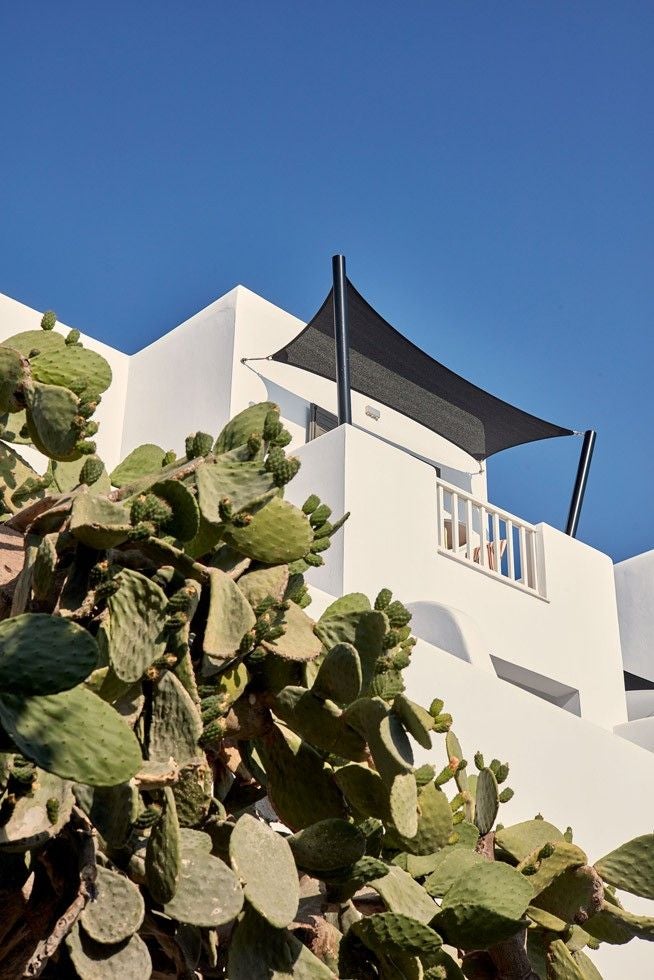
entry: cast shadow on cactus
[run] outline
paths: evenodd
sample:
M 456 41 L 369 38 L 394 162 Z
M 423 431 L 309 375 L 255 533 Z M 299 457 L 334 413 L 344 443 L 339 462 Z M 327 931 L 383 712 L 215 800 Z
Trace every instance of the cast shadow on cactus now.
M 507 764 L 476 755 L 474 776 L 438 698 L 426 709 L 406 698 L 402 676 L 414 644 L 407 609 L 385 589 L 372 605 L 361 593 L 338 598 L 315 623 L 306 612 L 310 599 L 303 573 L 317 565 L 343 523 L 314 495 L 299 509 L 283 498 L 300 463 L 284 451 L 290 440 L 272 403 L 252 406 L 232 420 L 216 438 L 201 432 L 187 437 L 184 457 L 151 444 L 136 448 L 110 475 L 95 454 L 93 412 L 111 377 L 107 364 L 79 345 L 79 336 L 54 333 L 55 317 L 46 313 L 42 330 L 18 334 L 0 347 L 0 455 L 5 534 L 24 537 L 24 566 L 0 593 L 0 977 L 159 978 L 406 978 L 591 979 L 599 975 L 585 949 L 654 936 L 654 921 L 622 909 L 614 888 L 654 899 L 653 836 L 638 838 L 593 864 L 572 838 L 541 818 L 502 828 L 497 822 L 499 806 L 510 798 Z M 51 459 L 46 476 L 35 473 L 14 446 L 31 443 Z M 441 749 L 443 766 L 414 766 L 413 745 Z

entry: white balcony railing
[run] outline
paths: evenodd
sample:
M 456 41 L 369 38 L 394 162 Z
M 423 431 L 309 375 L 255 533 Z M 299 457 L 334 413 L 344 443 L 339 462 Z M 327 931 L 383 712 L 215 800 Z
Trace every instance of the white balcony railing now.
M 462 489 L 437 479 L 437 538 L 439 551 L 480 571 L 539 597 L 546 598 L 545 583 L 539 559 L 540 538 L 534 526 L 484 501 L 480 501 Z

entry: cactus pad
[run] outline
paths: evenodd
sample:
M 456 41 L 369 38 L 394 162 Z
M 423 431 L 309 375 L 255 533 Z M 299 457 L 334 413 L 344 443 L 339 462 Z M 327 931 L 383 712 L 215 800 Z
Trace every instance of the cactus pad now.
M 205 657 L 204 666 L 205 673 L 209 673 L 223 666 L 225 661 L 237 656 L 241 639 L 255 624 L 256 618 L 251 606 L 237 585 L 226 573 L 213 568 L 210 572 L 210 599 L 203 648 Z
M 408 916 L 391 912 L 373 914 L 353 924 L 352 930 L 359 939 L 375 953 L 400 949 L 428 957 L 439 952 L 442 945 L 442 939 L 436 932 L 425 924 Z
M 141 762 L 141 751 L 135 736 L 111 706 L 82 686 L 54 695 L 39 696 L 23 699 L 18 696 L 4 693 L 0 696 L 0 721 L 20 750 L 42 768 L 61 777 L 96 786 L 110 786 L 127 781 L 137 772 Z
M 78 396 L 94 399 L 110 386 L 112 378 L 111 368 L 105 359 L 97 353 L 82 347 L 69 346 L 64 343 L 63 347 L 43 349 L 42 344 L 39 355 L 30 359 L 31 373 L 36 380 L 47 385 L 55 385 L 70 389 Z
M 108 638 L 110 663 L 119 679 L 129 683 L 138 682 L 146 669 L 165 651 L 166 639 L 162 631 L 168 599 L 162 589 L 155 583 L 140 573 L 131 569 L 123 569 L 115 579 L 118 589 L 108 600 L 109 618 Z
M 532 900 L 531 904 L 545 910 L 570 923 L 585 923 L 590 911 L 595 911 L 595 903 L 598 898 L 597 894 L 598 880 L 593 870 L 586 866 L 568 869 L 561 874 L 547 887 L 538 893 Z
M 540 858 L 541 848 L 535 851 L 519 864 L 518 870 L 523 871 L 523 865 L 530 865 L 538 867 L 536 873 L 528 876 L 535 894 L 550 886 L 557 877 L 568 870 L 583 866 L 588 862 L 585 854 L 580 848 L 573 844 L 563 840 L 550 845 L 552 852 L 549 856 Z
M 547 955 L 547 972 L 548 980 L 588 980 L 578 965 L 570 951 L 562 940 L 556 939 L 550 944 Z
M 89 547 L 101 550 L 117 546 L 126 540 L 131 530 L 129 510 L 123 505 L 92 494 L 88 490 L 75 496 L 72 508 L 70 529 L 76 539 Z
M 460 761 L 464 759 L 462 747 L 456 735 L 452 731 L 448 731 L 445 740 L 448 764 L 453 757 Z M 457 768 L 455 775 L 455 782 L 460 792 L 466 792 L 468 788 L 468 778 L 466 768 Z
M 636 937 L 650 942 L 654 941 L 654 918 L 631 913 L 619 906 L 614 897 L 607 894 L 602 909 L 584 923 L 584 928 L 590 934 L 600 940 L 612 944 L 623 944 Z
M 76 787 L 75 791 L 79 801 L 91 819 L 98 831 L 110 846 L 122 846 L 128 838 L 131 825 L 138 813 L 139 797 L 138 790 L 130 783 L 125 782 L 112 787 L 97 787 L 93 790 L 89 787 Z M 80 788 L 86 792 L 86 804 L 80 797 Z
M 365 742 L 355 731 L 342 723 L 342 712 L 333 702 L 320 700 L 310 691 L 298 686 L 287 686 L 280 691 L 275 700 L 274 711 L 282 719 L 302 738 L 319 750 L 329 753 L 333 752 L 345 758 L 361 761 L 365 756 Z
M 65 346 L 65 339 L 59 332 L 44 332 L 40 329 L 23 331 L 11 336 L 3 341 L 3 346 L 11 348 L 18 351 L 26 357 L 34 350 L 46 351 L 62 350 Z
M 143 899 L 139 891 L 126 876 L 99 866 L 97 870 L 95 898 L 87 904 L 81 915 L 80 920 L 86 934 L 97 943 L 106 944 L 117 944 L 127 939 L 139 929 L 143 921 L 145 909 Z
M 255 513 L 251 522 L 243 527 L 229 526 L 225 533 L 225 541 L 237 550 L 251 559 L 272 565 L 288 563 L 303 557 L 309 551 L 313 538 L 313 531 L 306 516 L 295 506 L 277 497 L 273 497 L 267 504 Z
M 78 475 L 77 483 L 95 487 L 94 492 L 108 492 L 110 488 L 110 482 L 103 461 L 96 456 L 92 455 L 86 457 L 78 471 Z M 57 468 L 65 466 L 76 466 L 76 464 L 66 464 L 60 463 Z
M 451 808 L 447 796 L 432 783 L 427 783 L 420 791 L 418 795 L 418 829 L 416 835 L 411 838 L 401 837 L 402 848 L 410 853 L 418 855 L 430 854 L 447 845 L 453 829 Z
M 289 607 L 284 614 L 284 633 L 274 641 L 264 641 L 263 646 L 271 652 L 290 660 L 301 661 L 309 661 L 315 659 L 322 651 L 322 643 L 314 632 L 315 623 L 296 603 L 290 602 Z
M 273 730 L 256 744 L 266 772 L 268 792 L 272 805 L 282 821 L 292 830 L 296 831 L 327 818 L 343 818 L 346 814 L 344 800 L 334 780 L 334 772 L 314 750 L 291 731 L 274 725 Z
M 243 893 L 236 876 L 228 866 L 210 854 L 211 842 L 207 835 L 187 830 L 181 832 L 181 858 L 179 882 L 174 897 L 164 908 L 165 913 L 174 919 L 193 925 L 210 928 L 226 924 L 234 919 L 240 912 L 243 904 Z
M 312 686 L 312 691 L 317 697 L 331 700 L 340 705 L 344 705 L 354 701 L 360 694 L 362 682 L 362 673 L 359 655 L 353 644 L 339 643 L 329 651 L 321 664 Z
M 45 614 L 25 613 L 0 622 L 0 689 L 21 695 L 54 694 L 70 689 L 86 678 L 97 665 L 98 657 L 97 644 L 89 632 L 78 625 L 64 619 Z
M 435 903 L 418 883 L 405 871 L 395 865 L 388 870 L 387 874 L 368 883 L 379 894 L 387 908 L 391 912 L 409 916 L 424 924 L 430 923 L 439 908 Z
M 398 694 L 393 703 L 393 710 L 400 718 L 409 733 L 423 748 L 430 750 L 432 746 L 430 732 L 433 727 L 433 719 L 427 710 L 411 701 L 403 694 Z
M 268 568 L 257 569 L 242 576 L 238 581 L 238 586 L 241 590 L 252 607 L 256 607 L 267 598 L 272 598 L 277 602 L 282 602 L 289 580 L 288 565 L 279 565 Z
M 4 345 L 0 347 L 0 414 L 16 411 L 20 408 L 20 404 L 15 397 L 16 392 L 23 380 L 25 371 L 20 353 L 16 350 Z
M 388 791 L 377 772 L 364 765 L 351 764 L 338 769 L 334 775 L 335 781 L 352 807 L 360 813 L 384 820 L 389 820 L 389 804 Z
M 462 949 L 483 949 L 509 938 L 523 927 L 525 914 L 532 897 L 532 890 L 527 879 L 514 869 L 501 863 L 483 861 L 469 869 L 467 873 L 456 879 L 444 895 L 440 911 L 433 922 L 433 926 L 449 943 Z
M 248 909 L 238 925 L 229 947 L 228 971 L 230 980 L 325 980 L 335 980 L 335 974 L 288 930 L 275 929 L 253 909 Z
M 553 825 L 544 820 L 530 820 L 497 830 L 495 841 L 499 847 L 517 861 L 522 861 L 533 851 L 540 848 L 546 844 L 563 840 L 563 834 Z
M 165 527 L 166 533 L 183 542 L 189 541 L 195 538 L 199 530 L 199 509 L 195 498 L 188 488 L 180 480 L 160 480 L 152 486 L 149 491 L 168 503 L 172 509 L 172 516 L 166 523 Z
M 79 458 L 80 454 L 76 447 L 80 436 L 76 423 L 79 412 L 79 402 L 73 392 L 66 388 L 42 384 L 35 382 L 25 390 L 27 407 L 27 427 L 34 446 L 46 455 L 57 460 L 68 460 Z
M 407 838 L 414 838 L 418 831 L 418 795 L 415 777 L 412 773 L 399 773 L 391 783 L 389 801 L 391 819 L 394 827 L 401 836 Z
M 259 465 L 244 460 L 242 450 L 235 450 L 234 452 L 220 457 L 214 462 L 206 462 L 197 468 L 195 476 L 198 494 L 198 501 L 201 514 L 208 523 L 215 525 L 221 522 L 220 505 L 225 499 L 229 500 L 234 513 L 260 506 L 272 497 L 275 491 L 274 479 L 271 474 L 262 469 Z
M 22 485 L 26 480 L 38 478 L 38 474 L 16 451 L 4 443 L 0 443 L 0 501 L 3 505 L 4 511 L 12 512 L 18 509 L 12 498 L 13 492 Z M 43 495 L 45 491 L 41 491 L 39 495 Z
M 104 945 L 95 942 L 85 934 L 82 928 L 76 924 L 66 938 L 66 946 L 78 977 L 82 980 L 149 980 L 152 973 L 151 959 L 146 945 L 138 935 L 134 935 L 127 941 L 114 945 Z
M 551 932 L 560 933 L 568 932 L 569 928 L 569 924 L 563 920 L 552 914 L 535 906 L 530 905 L 527 910 L 527 916 L 530 920 L 541 928 Z
M 456 845 L 449 847 L 445 847 L 435 855 L 436 866 L 424 883 L 424 887 L 430 895 L 441 898 L 458 877 L 465 873 L 472 867 L 483 860 L 482 856 L 467 847 L 460 845 Z
M 354 644 L 357 626 L 362 614 L 371 610 L 369 599 L 362 593 L 351 593 L 336 600 L 325 610 L 316 625 L 316 632 L 328 650 L 340 642 Z
M 36 779 L 28 793 L 18 797 L 10 818 L 0 825 L 0 850 L 7 849 L 14 851 L 21 851 L 41 846 L 49 839 L 59 833 L 68 821 L 74 800 L 70 784 L 45 771 L 37 770 Z M 52 801 L 56 801 L 56 814 L 52 813 Z M 49 818 L 55 816 L 54 821 Z
M 163 809 L 159 819 L 152 828 L 146 845 L 145 862 L 145 871 L 147 887 L 154 901 L 164 905 L 172 899 L 176 891 L 180 873 L 181 849 L 181 839 L 174 794 L 170 786 L 163 789 Z
M 196 758 L 198 754 L 197 744 L 202 730 L 202 721 L 198 710 L 193 700 L 174 673 L 166 671 L 155 684 L 149 734 L 148 752 L 150 760 L 165 763 L 172 757 L 178 765 L 182 766 Z
M 499 792 L 496 778 L 491 768 L 483 768 L 479 774 L 477 780 L 475 798 L 475 822 L 482 837 L 491 831 L 497 816 L 499 805 Z
M 648 834 L 631 840 L 602 858 L 595 863 L 595 869 L 607 883 L 620 889 L 645 898 L 654 899 L 654 835 Z
M 299 890 L 298 877 L 292 850 L 285 838 L 271 830 L 267 825 L 245 813 L 238 820 L 230 838 L 229 852 L 232 868 L 240 880 L 246 900 L 275 928 L 284 928 L 292 922 L 296 914 L 299 901 Z
M 318 874 L 332 872 L 344 867 L 355 864 L 365 853 L 366 839 L 362 831 L 349 822 L 338 819 L 327 819 L 310 826 L 287 838 L 297 866 L 304 870 Z
M 154 444 L 144 444 L 133 450 L 110 474 L 111 485 L 120 488 L 136 483 L 143 478 L 151 475 L 155 475 L 161 471 L 164 452 L 162 448 Z
M 274 402 L 262 402 L 248 407 L 229 421 L 216 439 L 213 451 L 217 454 L 223 454 L 246 444 L 251 434 L 255 432 L 263 432 L 265 420 L 269 412 L 279 410 Z

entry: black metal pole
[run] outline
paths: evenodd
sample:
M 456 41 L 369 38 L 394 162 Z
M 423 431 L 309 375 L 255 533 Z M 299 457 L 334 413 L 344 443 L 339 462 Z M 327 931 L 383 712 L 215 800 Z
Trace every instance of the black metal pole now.
M 345 256 L 335 254 L 332 258 L 333 280 L 333 303 L 335 347 L 338 409 L 338 421 L 339 425 L 344 423 L 351 424 L 352 420 L 351 405 L 351 392 L 349 362 L 349 333 L 346 272 L 345 267 Z
M 577 530 L 586 487 L 593 453 L 596 439 L 596 432 L 592 430 L 587 430 L 584 435 L 578 468 L 567 521 L 566 534 L 575 537 Z

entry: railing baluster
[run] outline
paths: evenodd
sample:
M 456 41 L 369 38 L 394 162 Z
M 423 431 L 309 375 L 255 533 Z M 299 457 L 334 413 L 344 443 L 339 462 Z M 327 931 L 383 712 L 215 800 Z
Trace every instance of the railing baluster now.
M 479 562 L 482 567 L 487 567 L 487 539 L 488 527 L 487 523 L 488 517 L 485 507 L 480 506 L 480 543 Z
M 493 550 L 495 562 L 495 569 L 499 575 L 501 573 L 500 528 L 500 519 L 498 513 L 493 513 Z
M 515 582 L 515 567 L 514 544 L 514 527 L 513 522 L 507 520 L 506 525 L 507 547 L 507 565 L 508 577 Z
M 535 532 L 530 530 L 528 534 L 528 540 L 530 559 L 530 563 L 532 571 L 532 580 L 531 587 L 537 592 L 539 591 L 538 584 L 538 573 L 536 547 L 536 537 Z
M 519 546 L 520 566 L 521 576 L 520 580 L 524 585 L 528 586 L 528 563 L 526 539 L 526 530 L 524 526 L 520 526 L 519 531 Z
M 458 508 L 458 503 L 459 499 L 457 493 L 452 492 L 451 520 L 452 522 L 452 549 L 454 553 L 457 553 L 459 548 L 459 531 Z
M 473 505 L 471 500 L 467 498 L 466 505 L 466 556 L 468 560 L 472 561 L 473 557 L 473 546 L 472 542 L 473 534 Z
M 444 489 L 442 485 L 438 483 L 437 488 L 437 509 L 438 527 L 437 525 L 438 543 L 439 547 L 446 547 L 445 524 L 444 493 Z

